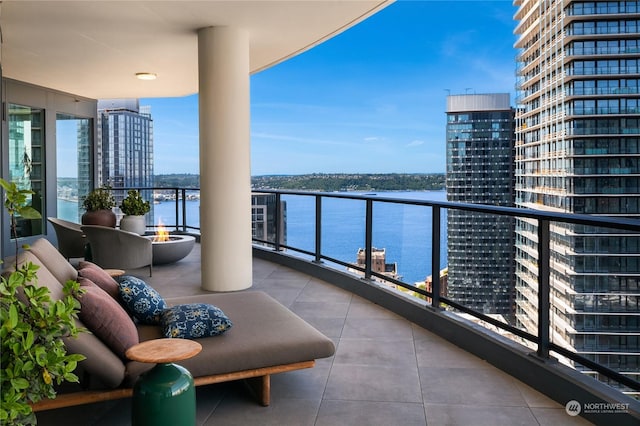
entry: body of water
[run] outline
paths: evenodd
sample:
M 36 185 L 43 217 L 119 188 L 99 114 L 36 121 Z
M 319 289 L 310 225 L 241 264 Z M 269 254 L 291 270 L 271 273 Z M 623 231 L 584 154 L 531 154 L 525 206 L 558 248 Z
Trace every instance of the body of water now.
M 386 263 L 397 263 L 397 270 L 403 281 L 410 283 L 424 280 L 431 272 L 431 230 L 432 208 L 379 202 L 373 204 L 373 247 L 386 249 Z M 323 199 L 322 208 L 322 252 L 327 256 L 346 262 L 356 262 L 358 249 L 365 247 L 365 202 L 358 200 L 332 199 Z M 315 251 L 315 202 L 313 197 L 295 196 L 286 195 L 281 198 L 287 202 L 287 245 L 311 251 Z M 377 198 L 393 198 L 446 201 L 445 191 L 425 191 L 423 192 L 385 192 L 376 194 Z M 441 268 L 447 265 L 446 228 L 446 211 L 441 214 Z
M 386 263 L 397 263 L 398 272 L 405 282 L 412 283 L 424 280 L 431 272 L 431 208 L 377 202 L 373 208 L 373 247 L 386 249 Z M 322 252 L 326 255 L 344 262 L 356 262 L 358 249 L 365 247 L 365 202 L 360 200 L 336 199 L 323 199 L 322 210 Z M 287 203 L 287 245 L 311 251 L 315 251 L 315 197 L 286 195 L 281 198 Z M 446 201 L 446 191 L 425 191 L 421 192 L 377 192 L 375 198 L 394 198 L 441 201 Z M 175 215 L 175 204 L 172 200 L 153 205 L 153 224 L 160 220 L 169 227 L 173 227 L 176 222 Z M 58 199 L 58 217 L 79 223 L 77 203 Z M 199 201 L 186 201 L 187 225 L 199 228 Z M 446 211 L 443 209 L 441 220 L 441 268 L 447 265 L 446 230 Z M 182 222 L 181 216 L 177 219 Z

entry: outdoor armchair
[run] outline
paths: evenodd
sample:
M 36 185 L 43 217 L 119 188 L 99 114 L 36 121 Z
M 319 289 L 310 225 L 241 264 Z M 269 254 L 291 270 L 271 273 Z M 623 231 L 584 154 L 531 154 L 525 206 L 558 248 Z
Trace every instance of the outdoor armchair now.
M 152 274 L 152 263 L 153 259 L 152 240 L 133 233 L 113 228 L 94 225 L 86 225 L 81 227 L 89 242 L 92 257 L 91 261 L 103 268 L 129 270 L 148 266 L 150 277 Z
M 81 229 L 81 225 L 76 223 L 61 219 L 50 217 L 46 218 L 53 226 L 57 239 L 59 252 L 68 260 L 71 258 L 84 258 L 85 254 L 85 248 L 87 241 L 83 231 Z

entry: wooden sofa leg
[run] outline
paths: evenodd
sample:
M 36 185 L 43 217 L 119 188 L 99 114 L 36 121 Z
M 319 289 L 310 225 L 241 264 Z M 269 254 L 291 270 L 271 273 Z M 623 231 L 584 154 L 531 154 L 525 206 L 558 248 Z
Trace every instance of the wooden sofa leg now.
M 265 374 L 267 375 L 245 379 L 245 382 L 251 391 L 258 400 L 261 405 L 266 406 L 270 406 L 270 374 Z

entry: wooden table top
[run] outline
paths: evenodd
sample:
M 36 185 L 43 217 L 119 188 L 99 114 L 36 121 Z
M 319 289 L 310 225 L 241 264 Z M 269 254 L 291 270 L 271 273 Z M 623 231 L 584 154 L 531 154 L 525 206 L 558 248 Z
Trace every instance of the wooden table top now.
M 111 277 L 117 277 L 125 274 L 125 270 L 117 269 L 104 269 L 104 271 L 108 273 Z
M 148 363 L 169 363 L 190 358 L 198 354 L 202 349 L 201 344 L 192 340 L 177 338 L 161 338 L 142 342 L 129 348 L 126 352 L 126 357 L 131 360 Z

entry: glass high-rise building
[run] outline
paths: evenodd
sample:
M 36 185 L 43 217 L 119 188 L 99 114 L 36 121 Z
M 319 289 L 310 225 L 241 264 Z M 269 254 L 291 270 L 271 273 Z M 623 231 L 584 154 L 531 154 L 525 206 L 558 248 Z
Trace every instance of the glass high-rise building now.
M 136 188 L 153 187 L 154 165 L 153 158 L 153 122 L 150 111 L 150 107 L 140 107 L 138 99 L 107 99 L 98 101 L 98 124 L 97 145 L 98 183 L 107 184 L 113 188 L 118 204 L 126 194 L 124 191 L 117 191 L 118 188 Z M 153 194 L 142 192 L 145 199 L 150 200 Z
M 287 244 L 286 216 L 286 201 L 280 201 L 281 215 L 281 219 L 280 223 L 276 224 L 277 199 L 276 194 L 262 193 L 252 193 L 251 198 L 252 226 L 252 238 L 266 242 L 275 243 L 277 233 L 279 233 L 279 244 Z M 256 243 L 262 245 L 263 243 Z
M 637 1 L 604 1 L 600 2 L 516 0 L 518 63 L 516 149 L 516 201 L 518 206 L 561 212 L 640 218 L 640 93 L 640 6 Z M 640 293 L 638 286 L 640 275 L 640 237 L 610 230 L 551 224 L 551 337 L 553 341 L 637 380 L 640 369 Z M 537 266 L 536 223 L 526 220 L 517 222 L 517 324 L 534 332 L 537 326 Z M 588 373 L 583 366 L 574 366 Z
M 447 167 L 446 188 L 448 201 L 514 207 L 514 112 L 510 105 L 510 94 L 495 94 L 453 95 L 447 97 L 447 142 Z M 514 218 L 450 209 L 447 213 L 448 253 L 448 297 L 470 308 L 489 314 L 500 314 L 511 320 L 514 312 Z

